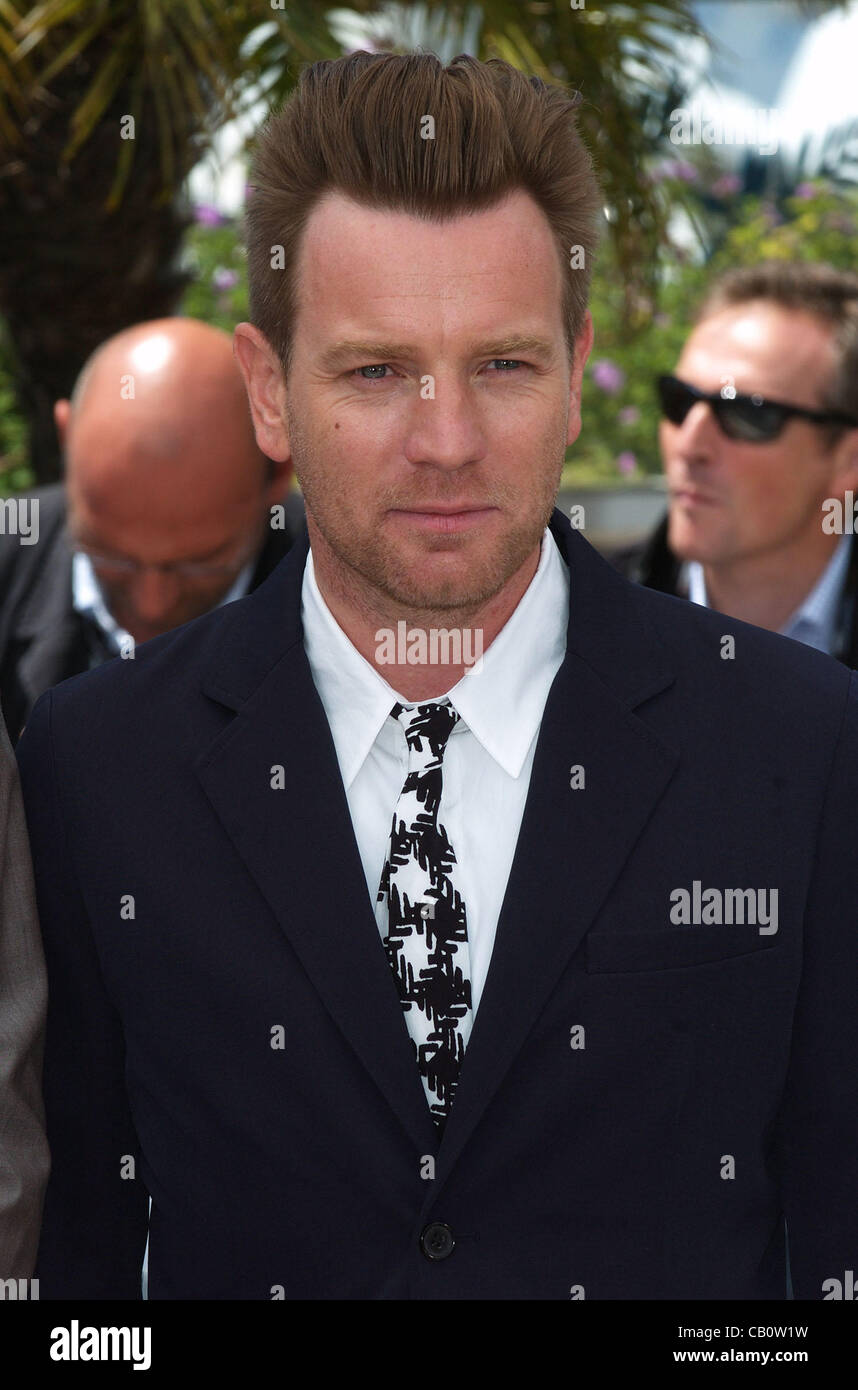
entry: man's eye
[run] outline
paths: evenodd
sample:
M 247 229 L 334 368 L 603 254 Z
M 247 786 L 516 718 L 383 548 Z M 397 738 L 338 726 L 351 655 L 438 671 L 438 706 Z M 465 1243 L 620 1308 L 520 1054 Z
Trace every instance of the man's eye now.
M 372 381 L 377 381 L 385 379 L 384 373 L 389 369 L 389 364 L 371 364 L 354 369 L 353 374 L 359 374 L 363 380 Z M 499 359 L 492 359 L 490 365 L 498 368 L 500 373 L 511 374 L 522 368 L 526 368 L 528 364 L 518 359 Z
M 354 370 L 359 373 L 367 373 L 382 374 L 386 371 L 388 364 L 365 365 Z M 365 380 L 379 380 L 384 379 L 383 375 L 368 375 L 361 378 Z

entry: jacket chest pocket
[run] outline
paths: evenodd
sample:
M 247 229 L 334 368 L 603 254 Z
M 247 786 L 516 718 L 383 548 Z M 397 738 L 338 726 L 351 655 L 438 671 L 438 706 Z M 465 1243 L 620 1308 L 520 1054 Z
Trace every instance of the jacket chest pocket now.
M 586 969 L 588 973 L 617 973 L 671 970 L 705 965 L 744 956 L 755 955 L 775 947 L 778 939 L 777 934 L 763 935 L 758 924 L 737 924 L 679 926 L 639 932 L 590 932 L 586 942 Z

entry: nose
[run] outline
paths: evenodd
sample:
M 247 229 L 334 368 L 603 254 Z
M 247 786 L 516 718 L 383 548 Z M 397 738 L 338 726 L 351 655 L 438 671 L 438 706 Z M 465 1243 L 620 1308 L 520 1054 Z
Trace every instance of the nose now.
M 175 574 L 153 566 L 142 569 L 135 576 L 128 590 L 128 604 L 142 624 L 153 625 L 166 618 L 174 608 L 179 592 L 179 581 Z
M 469 385 L 451 375 L 423 377 L 420 395 L 414 402 L 408 428 L 404 451 L 409 463 L 428 464 L 446 471 L 452 471 L 483 457 L 487 447 L 482 406 Z
M 675 425 L 665 422 L 672 436 L 672 452 L 688 460 L 705 461 L 713 456 L 721 438 L 721 433 L 710 406 L 706 401 L 696 401 L 680 425 Z

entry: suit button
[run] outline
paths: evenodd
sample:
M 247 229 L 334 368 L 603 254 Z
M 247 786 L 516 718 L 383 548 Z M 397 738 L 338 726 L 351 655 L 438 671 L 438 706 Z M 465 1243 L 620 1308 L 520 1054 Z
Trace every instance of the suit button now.
M 455 1242 L 451 1228 L 446 1223 L 434 1222 L 425 1227 L 420 1238 L 420 1248 L 427 1259 L 434 1261 L 446 1259 L 452 1252 L 455 1246 Z

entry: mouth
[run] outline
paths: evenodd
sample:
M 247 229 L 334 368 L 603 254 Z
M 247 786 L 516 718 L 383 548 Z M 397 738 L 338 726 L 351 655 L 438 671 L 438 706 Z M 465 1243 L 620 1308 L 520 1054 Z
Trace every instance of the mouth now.
M 672 501 L 688 506 L 708 505 L 715 504 L 718 499 L 689 488 L 670 489 L 670 496 Z
M 443 533 L 452 533 L 470 529 L 486 519 L 497 508 L 478 506 L 435 506 L 410 509 L 394 509 L 393 515 L 403 519 L 407 524 L 414 525 L 421 529 Z

